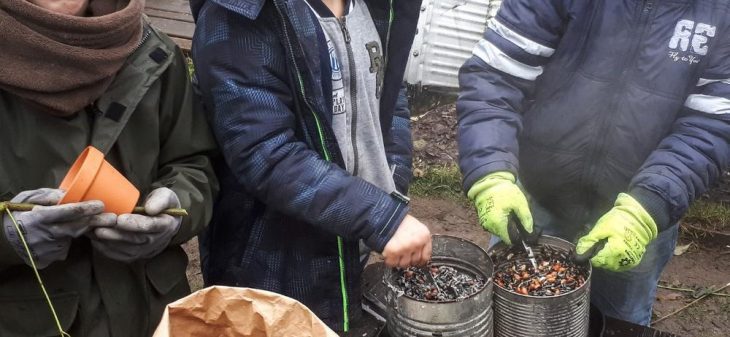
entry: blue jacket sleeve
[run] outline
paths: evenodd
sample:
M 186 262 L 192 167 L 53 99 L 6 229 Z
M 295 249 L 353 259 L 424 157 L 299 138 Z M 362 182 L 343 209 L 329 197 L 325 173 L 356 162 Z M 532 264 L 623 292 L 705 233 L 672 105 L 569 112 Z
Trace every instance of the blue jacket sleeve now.
M 464 178 L 464 186 L 467 191 L 477 181 L 488 174 L 497 171 L 510 171 L 516 175 L 518 170 L 518 136 L 522 128 L 521 115 L 524 111 L 526 99 L 531 95 L 536 78 L 542 74 L 543 68 L 559 42 L 568 17 L 567 0 L 505 0 L 496 17 L 490 20 L 485 34 L 475 47 L 472 56 L 460 69 L 459 78 L 461 92 L 457 101 L 459 162 Z
M 398 99 L 394 110 L 391 129 L 385 140 L 385 145 L 388 163 L 391 169 L 396 187 L 399 192 L 403 194 L 407 194 L 412 177 L 412 140 L 410 120 L 410 112 L 408 104 L 407 90 L 404 84 L 399 93 Z
M 260 18 L 254 21 L 214 5 L 202 6 L 198 19 L 192 53 L 201 92 L 216 137 L 230 169 L 247 191 L 273 209 L 350 240 L 363 239 L 368 246 L 380 252 L 392 236 L 408 210 L 406 205 L 368 182 L 353 176 L 336 165 L 325 160 L 297 137 L 295 130 L 298 124 L 294 113 L 290 108 L 294 99 L 288 83 L 287 69 L 288 65 L 282 45 L 269 23 Z
M 693 200 L 704 192 L 718 180 L 722 171 L 727 169 L 730 162 L 730 38 L 710 50 L 708 64 L 697 84 L 693 93 L 688 96 L 685 102 L 683 111 L 674 123 L 671 133 L 661 141 L 657 148 L 648 158 L 632 180 L 630 194 L 636 198 L 653 217 L 660 229 L 665 229 L 675 224 L 684 214 Z

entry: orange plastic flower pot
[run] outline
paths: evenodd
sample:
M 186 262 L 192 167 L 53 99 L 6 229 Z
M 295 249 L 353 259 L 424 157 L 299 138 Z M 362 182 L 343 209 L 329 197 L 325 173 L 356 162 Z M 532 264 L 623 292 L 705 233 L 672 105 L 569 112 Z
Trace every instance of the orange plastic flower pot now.
M 105 212 L 120 214 L 131 213 L 139 200 L 140 194 L 139 190 L 118 171 L 104 159 L 104 154 L 94 147 L 89 146 L 81 153 L 64 178 L 59 188 L 66 192 L 59 204 L 73 203 L 82 201 L 99 200 L 105 204 Z

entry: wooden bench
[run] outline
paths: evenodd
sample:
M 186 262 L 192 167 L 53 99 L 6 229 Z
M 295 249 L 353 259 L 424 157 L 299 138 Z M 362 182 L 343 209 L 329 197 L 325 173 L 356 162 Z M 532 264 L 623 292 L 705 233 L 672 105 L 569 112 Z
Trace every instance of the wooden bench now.
M 189 52 L 191 46 L 191 42 L 195 28 L 195 24 L 190 10 L 189 1 L 185 0 L 146 0 L 145 11 L 153 25 L 171 37 L 185 52 Z

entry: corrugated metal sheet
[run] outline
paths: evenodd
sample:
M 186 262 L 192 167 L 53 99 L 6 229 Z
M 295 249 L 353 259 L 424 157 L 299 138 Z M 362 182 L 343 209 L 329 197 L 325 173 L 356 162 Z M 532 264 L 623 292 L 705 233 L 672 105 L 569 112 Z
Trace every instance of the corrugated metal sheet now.
M 474 46 L 482 36 L 486 26 L 487 19 L 493 16 L 501 4 L 501 0 L 423 0 L 418 27 L 418 33 L 415 38 L 405 77 L 408 84 L 419 85 L 423 87 L 437 87 L 441 89 L 452 90 L 458 89 L 458 70 L 467 58 L 471 56 L 471 52 Z

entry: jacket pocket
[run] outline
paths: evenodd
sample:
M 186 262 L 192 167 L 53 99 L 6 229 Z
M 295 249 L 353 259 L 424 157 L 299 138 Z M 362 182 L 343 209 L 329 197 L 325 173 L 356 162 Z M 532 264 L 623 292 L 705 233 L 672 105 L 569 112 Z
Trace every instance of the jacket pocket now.
M 169 294 L 174 290 L 182 283 L 187 287 L 186 270 L 188 259 L 181 247 L 173 247 L 166 250 L 148 262 L 145 267 L 146 274 L 149 281 L 158 294 L 163 295 Z
M 0 336 L 35 336 L 39 337 L 54 336 L 58 336 L 59 332 L 51 314 L 46 299 L 41 296 L 40 297 L 22 298 L 0 298 L 0 307 L 2 311 L 0 315 Z M 52 295 L 51 300 L 61 325 L 64 331 L 68 331 L 75 320 L 78 312 L 79 303 L 80 299 L 78 294 L 73 292 Z
M 148 334 L 151 334 L 159 323 L 166 306 L 171 303 L 191 293 L 190 288 L 186 278 L 187 256 L 180 246 L 169 248 L 148 262 L 145 267 L 145 272 L 152 289 L 149 290 L 148 297 L 149 303 Z

